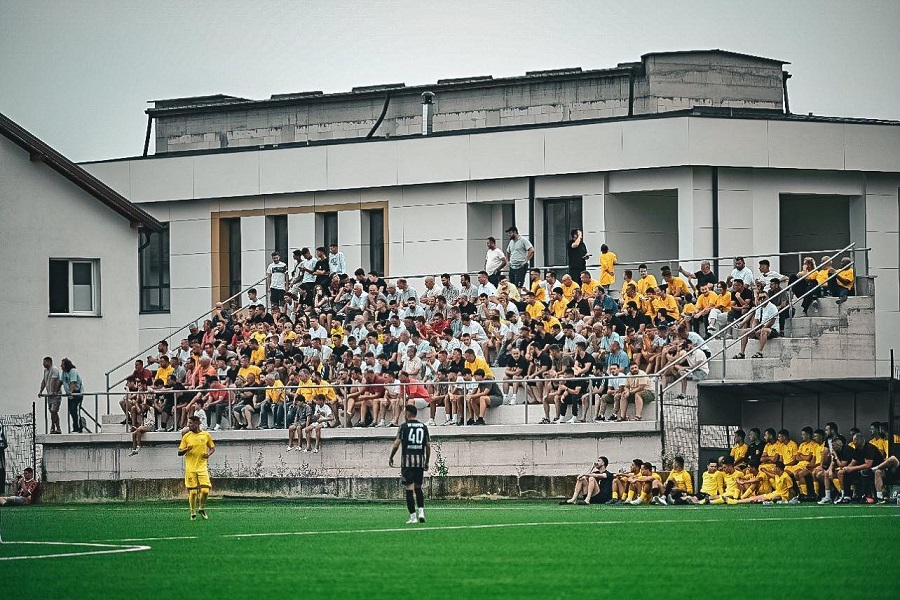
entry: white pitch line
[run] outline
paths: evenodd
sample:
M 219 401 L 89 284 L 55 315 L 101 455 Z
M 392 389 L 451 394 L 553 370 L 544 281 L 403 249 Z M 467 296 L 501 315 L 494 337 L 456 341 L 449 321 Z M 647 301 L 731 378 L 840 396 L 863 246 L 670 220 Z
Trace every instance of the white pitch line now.
M 0 557 L 0 561 L 29 560 L 83 556 L 111 554 L 125 553 L 150 550 L 150 546 L 139 545 L 135 546 L 123 546 L 110 544 L 96 543 L 70 542 L 32 541 L 4 541 L 1 545 L 37 545 L 70 546 L 97 548 L 107 548 L 103 550 L 96 550 L 80 552 L 71 552 L 39 555 L 21 556 Z
M 336 530 L 315 531 L 281 532 L 234 534 L 228 534 L 221 536 L 228 538 L 241 538 L 287 536 L 335 535 L 350 534 L 383 533 L 421 531 L 443 531 L 512 528 L 525 527 L 601 525 L 631 525 L 697 523 L 720 523 L 728 521 L 721 519 L 653 519 L 644 521 L 583 521 L 579 522 L 561 521 L 464 525 L 428 527 L 404 527 L 372 529 Z M 767 517 L 748 519 L 743 519 L 740 521 L 796 521 L 865 518 L 890 518 L 895 515 L 842 515 L 798 517 Z
M 199 536 L 172 536 L 170 537 L 159 537 L 137 538 L 115 539 L 99 540 L 102 542 L 142 542 L 159 541 L 182 540 L 197 539 Z

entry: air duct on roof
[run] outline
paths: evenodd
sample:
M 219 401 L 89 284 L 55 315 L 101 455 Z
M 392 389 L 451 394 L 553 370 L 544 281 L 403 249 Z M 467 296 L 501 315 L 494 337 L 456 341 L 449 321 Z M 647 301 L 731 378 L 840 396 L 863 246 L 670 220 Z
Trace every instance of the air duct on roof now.
M 433 130 L 433 110 L 434 106 L 433 102 L 435 95 L 433 92 L 428 91 L 421 93 L 422 101 L 422 135 L 430 135 Z

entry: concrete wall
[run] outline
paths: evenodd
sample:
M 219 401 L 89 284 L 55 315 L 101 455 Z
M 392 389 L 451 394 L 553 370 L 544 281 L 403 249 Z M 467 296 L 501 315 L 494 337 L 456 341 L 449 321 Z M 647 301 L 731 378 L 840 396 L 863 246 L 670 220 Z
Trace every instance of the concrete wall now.
M 69 357 L 77 367 L 88 391 L 104 387 L 103 374 L 118 357 L 125 358 L 137 350 L 138 316 L 137 231 L 131 228 L 128 221 L 39 161 L 29 161 L 29 154 L 4 137 L 0 137 L 0 278 L 0 330 L 6 332 L 9 341 L 13 370 L 0 389 L 0 414 L 29 412 L 39 390 L 42 374 L 41 359 L 49 354 L 57 364 L 64 357 Z M 100 259 L 100 317 L 48 316 L 48 262 L 50 258 Z M 38 413 L 43 414 L 42 401 L 38 402 Z
M 781 65 L 771 61 L 713 51 L 646 55 L 642 61 L 618 70 L 602 70 L 561 74 L 540 74 L 474 83 L 444 83 L 407 89 L 392 89 L 386 116 L 376 132 L 377 138 L 419 134 L 422 127 L 421 92 L 427 90 L 436 93 L 434 100 L 433 131 L 438 132 L 615 117 L 629 115 L 629 68 L 635 80 L 634 114 L 658 113 L 700 106 L 782 109 Z M 300 97 L 251 103 L 241 102 L 227 106 L 213 104 L 188 112 L 165 112 L 195 104 L 196 100 L 169 100 L 156 102 L 156 154 L 187 151 L 365 137 L 380 117 L 387 90 Z
M 566 475 L 580 472 L 601 454 L 607 456 L 613 469 L 625 468 L 636 456 L 658 464 L 662 453 L 659 431 L 631 432 L 627 431 L 589 432 L 560 432 L 560 426 L 532 425 L 514 427 L 495 426 L 474 432 L 431 428 L 434 441 L 432 467 L 435 472 L 439 454 L 450 476 L 511 475 Z M 214 434 L 218 449 L 209 463 L 212 477 L 350 477 L 361 475 L 368 477 L 396 477 L 397 469 L 388 467 L 386 459 L 395 433 L 339 429 L 325 432 L 322 451 L 318 454 L 285 451 L 286 431 L 243 432 L 223 431 Z M 47 481 L 151 479 L 179 478 L 183 476 L 183 462 L 173 450 L 180 439 L 179 434 L 151 433 L 146 436 L 146 443 L 140 454 L 130 458 L 130 434 L 41 436 Z

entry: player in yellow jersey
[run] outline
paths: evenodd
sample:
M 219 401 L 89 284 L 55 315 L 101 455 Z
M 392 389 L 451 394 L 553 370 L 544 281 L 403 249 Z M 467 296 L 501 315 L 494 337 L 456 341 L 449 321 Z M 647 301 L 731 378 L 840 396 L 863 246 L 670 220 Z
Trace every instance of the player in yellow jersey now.
M 776 431 L 772 428 L 767 428 L 764 432 L 764 440 L 765 444 L 762 455 L 760 459 L 759 471 L 768 476 L 774 475 L 774 463 L 781 459 L 782 444 L 778 443 Z
M 688 497 L 693 496 L 694 490 L 691 475 L 684 467 L 684 458 L 680 456 L 676 456 L 673 462 L 675 467 L 670 472 L 665 484 L 665 499 L 672 504 L 687 504 L 683 497 Z
M 825 449 L 825 432 L 821 429 L 813 430 L 809 427 L 805 427 L 801 432 L 801 442 L 798 452 L 798 463 L 795 469 L 789 469 L 795 481 L 799 485 L 801 494 L 800 500 L 812 501 L 817 499 L 818 494 L 816 489 L 817 473 L 821 470 L 821 466 Z
M 737 483 L 741 490 L 741 498 L 747 498 L 753 496 L 770 492 L 771 488 L 770 479 L 753 464 L 748 464 L 744 470 L 743 476 L 737 478 Z
M 732 455 L 723 457 L 721 470 L 724 487 L 724 491 L 723 496 L 726 502 L 730 499 L 739 499 L 741 496 L 741 490 L 738 482 L 739 478 L 743 477 L 743 473 L 735 467 L 735 461 Z
M 749 447 L 745 441 L 746 437 L 744 430 L 738 429 L 734 434 L 734 444 L 730 451 L 730 456 L 733 458 L 735 467 L 739 469 L 746 464 L 746 458 Z
M 613 252 L 611 252 L 606 244 L 602 244 L 600 250 L 600 255 L 599 259 L 600 267 L 600 277 L 599 281 L 601 286 L 608 292 L 615 281 L 615 265 L 617 261 L 617 255 Z
M 635 477 L 639 476 L 641 468 L 643 463 L 642 459 L 634 459 L 631 464 L 629 472 L 621 471 L 615 476 L 613 484 L 613 497 L 612 504 L 631 501 L 634 497 L 633 493 L 630 489 Z
M 696 504 L 706 504 L 714 501 L 719 504 L 725 503 L 722 497 L 724 490 L 724 481 L 721 472 L 718 471 L 718 460 L 715 458 L 710 458 L 708 462 L 707 471 L 703 473 L 700 491 L 696 495 L 689 500 Z
M 198 513 L 204 520 L 208 519 L 205 506 L 211 486 L 208 468 L 208 459 L 215 451 L 215 444 L 209 432 L 200 430 L 200 417 L 192 415 L 189 419 L 189 431 L 182 437 L 177 456 L 185 456 L 185 484 L 189 494 L 190 519 L 195 521 Z
M 774 472 L 772 480 L 773 491 L 768 493 L 735 500 L 729 497 L 726 502 L 729 504 L 760 503 L 764 504 L 787 503 L 790 499 L 792 495 L 793 480 L 790 475 L 785 470 L 785 466 L 783 462 L 779 460 L 774 463 Z
M 634 505 L 638 505 L 649 503 L 653 497 L 655 503 L 659 503 L 666 504 L 665 500 L 658 501 L 663 493 L 664 489 L 661 476 L 655 472 L 651 463 L 642 463 L 640 472 L 632 481 L 632 490 L 634 493 L 634 499 L 627 503 Z

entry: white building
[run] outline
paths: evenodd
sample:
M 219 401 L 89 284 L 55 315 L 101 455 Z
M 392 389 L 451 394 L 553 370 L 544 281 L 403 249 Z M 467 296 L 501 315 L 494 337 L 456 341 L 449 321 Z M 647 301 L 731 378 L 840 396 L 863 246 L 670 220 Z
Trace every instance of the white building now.
M 355 89 L 345 94 L 303 93 L 258 101 L 222 96 L 160 101 L 148 113 L 157 126 L 157 155 L 88 163 L 84 168 L 168 225 L 169 302 L 145 306 L 140 319 L 140 345 L 148 346 L 263 274 L 270 250 L 319 245 L 337 238 L 350 266 L 381 269 L 393 277 L 480 270 L 488 234 L 503 240 L 505 227 L 513 223 L 537 245 L 536 265 L 560 264 L 570 226 L 581 226 L 595 262 L 602 242 L 610 245 L 623 263 L 672 258 L 696 266 L 699 257 L 773 254 L 773 268 L 787 272 L 797 267 L 796 254 L 780 263 L 775 253 L 844 247 L 852 241 L 872 252 L 856 254 L 857 270 L 877 275 L 878 360 L 885 368 L 889 349 L 900 334 L 900 208 L 900 122 L 793 115 L 787 111 L 787 74 L 779 61 L 719 51 L 648 54 L 641 61 L 602 71 L 560 70 L 507 79 L 474 78 L 408 88 L 398 85 Z M 419 105 L 423 91 L 435 93 L 432 104 Z M 717 267 L 722 279 L 731 267 L 726 260 Z M 415 134 L 424 122 L 431 135 Z
M 11 370 L 0 388 L 0 414 L 30 412 L 32 401 L 37 401 L 38 414 L 43 414 L 42 403 L 37 397 L 42 375 L 42 357 L 50 355 L 58 366 L 61 358 L 69 357 L 80 371 L 87 389 L 94 390 L 104 388 L 103 374 L 115 357 L 127 357 L 138 350 L 138 278 L 135 251 L 141 231 L 161 231 L 161 223 L 0 113 L 0 281 L 0 328 L 6 335 Z

